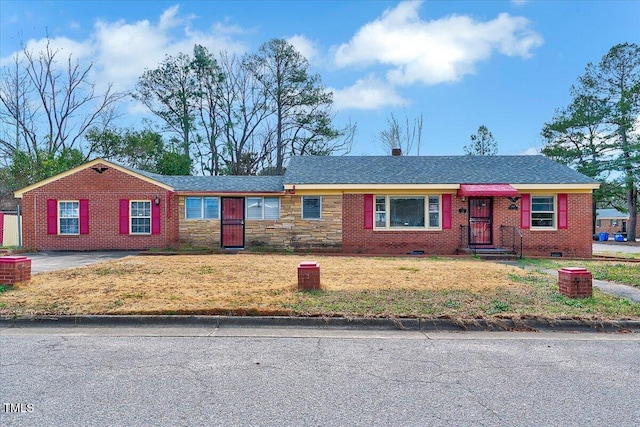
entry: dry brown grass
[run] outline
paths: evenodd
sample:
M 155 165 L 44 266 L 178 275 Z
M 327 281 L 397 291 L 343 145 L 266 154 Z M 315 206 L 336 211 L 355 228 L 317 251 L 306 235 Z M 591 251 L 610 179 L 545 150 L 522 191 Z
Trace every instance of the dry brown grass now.
M 472 293 L 493 293 L 503 288 L 523 295 L 528 292 L 527 284 L 508 278 L 527 274 L 523 269 L 473 260 L 446 260 L 418 258 L 380 258 L 331 256 L 309 257 L 289 255 L 266 255 L 241 253 L 227 255 L 135 256 L 84 267 L 34 275 L 30 282 L 17 284 L 13 289 L 0 294 L 0 314 L 24 316 L 50 314 L 298 314 L 290 308 L 302 297 L 297 290 L 297 266 L 299 262 L 313 259 L 320 263 L 322 289 L 330 293 L 372 291 L 468 291 Z

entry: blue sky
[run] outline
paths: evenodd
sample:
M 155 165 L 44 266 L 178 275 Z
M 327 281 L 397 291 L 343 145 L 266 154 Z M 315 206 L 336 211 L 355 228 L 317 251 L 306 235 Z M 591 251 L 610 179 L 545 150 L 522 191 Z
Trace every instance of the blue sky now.
M 131 90 L 144 68 L 155 68 L 167 54 L 191 53 L 195 42 L 207 46 L 211 51 L 254 52 L 263 43 L 273 38 L 286 38 L 310 61 L 311 71 L 321 74 L 323 83 L 334 92 L 335 125 L 356 122 L 358 129 L 351 155 L 387 155 L 377 138 L 390 114 L 411 119 L 424 115 L 422 155 L 460 155 L 480 125 L 486 125 L 498 142 L 499 154 L 532 154 L 542 147 L 540 132 L 544 122 L 551 119 L 556 109 L 568 105 L 570 88 L 589 62 L 597 62 L 613 45 L 625 42 L 640 43 L 640 1 L 337 1 L 28 1 L 0 0 L 0 56 L 3 66 L 20 47 L 21 41 L 36 48 L 48 31 L 53 44 L 83 61 L 92 60 L 96 65 L 93 77 L 98 82 L 112 82 L 119 90 Z M 130 104 L 122 107 L 126 114 L 121 125 L 143 128 L 141 108 Z

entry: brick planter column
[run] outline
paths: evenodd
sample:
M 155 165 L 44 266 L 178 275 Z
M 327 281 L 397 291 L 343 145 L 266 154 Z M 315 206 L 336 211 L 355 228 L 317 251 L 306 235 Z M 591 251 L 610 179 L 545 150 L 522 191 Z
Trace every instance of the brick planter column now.
M 566 267 L 558 270 L 558 278 L 559 292 L 571 298 L 587 298 L 592 297 L 592 274 L 584 268 L 578 267 Z
M 24 256 L 6 256 L 4 257 L 0 257 L 0 284 L 10 286 L 16 283 L 30 280 L 31 276 L 31 260 Z
M 298 266 L 298 290 L 320 290 L 320 270 L 319 263 L 312 261 L 310 262 L 301 262 Z

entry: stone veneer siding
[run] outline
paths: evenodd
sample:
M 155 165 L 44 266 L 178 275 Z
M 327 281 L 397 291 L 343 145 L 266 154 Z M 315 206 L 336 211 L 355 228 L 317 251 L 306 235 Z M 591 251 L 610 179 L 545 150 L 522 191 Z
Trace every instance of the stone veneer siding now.
M 321 220 L 302 220 L 301 195 L 281 195 L 280 200 L 280 218 L 276 220 L 245 220 L 245 248 L 267 247 L 275 249 L 320 249 L 338 251 L 342 250 L 342 195 L 328 195 L 322 196 L 322 207 Z M 179 229 L 181 246 L 220 248 L 220 220 L 185 220 L 185 196 L 180 196 L 179 203 Z

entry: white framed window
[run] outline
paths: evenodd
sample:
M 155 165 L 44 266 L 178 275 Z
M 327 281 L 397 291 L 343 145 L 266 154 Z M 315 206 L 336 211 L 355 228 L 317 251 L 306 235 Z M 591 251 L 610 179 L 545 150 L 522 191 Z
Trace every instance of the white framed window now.
M 79 235 L 79 201 L 58 201 L 58 229 L 60 235 Z
M 219 219 L 219 197 L 185 197 L 185 219 L 206 219 L 215 220 Z
M 441 199 L 439 195 L 411 196 L 399 196 L 377 195 L 375 198 L 375 229 L 441 229 Z
M 554 229 L 556 226 L 556 209 L 555 196 L 531 196 L 531 228 L 546 229 Z
M 320 196 L 302 196 L 302 219 L 321 219 L 321 215 L 322 199 Z
M 246 197 L 246 219 L 256 219 L 275 220 L 280 218 L 280 197 Z
M 138 201 L 132 200 L 130 203 L 130 234 L 151 234 L 151 201 Z

